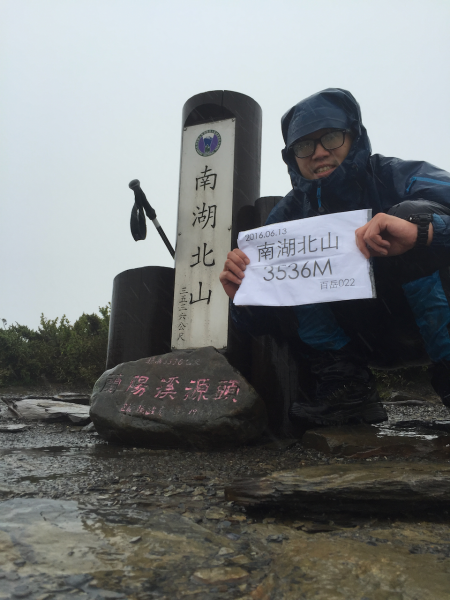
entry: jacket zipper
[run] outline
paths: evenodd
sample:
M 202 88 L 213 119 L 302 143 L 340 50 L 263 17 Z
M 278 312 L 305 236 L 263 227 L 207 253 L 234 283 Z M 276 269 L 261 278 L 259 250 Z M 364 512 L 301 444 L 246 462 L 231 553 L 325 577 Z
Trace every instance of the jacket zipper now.
M 406 193 L 410 193 L 409 192 L 412 186 L 415 181 L 421 181 L 429 183 L 434 183 L 443 185 L 450 186 L 450 182 L 446 182 L 439 180 L 427 178 L 419 177 L 413 177 L 410 179 L 410 183 L 406 190 Z
M 324 213 L 324 209 L 322 208 L 321 199 L 321 181 L 319 178 L 317 186 L 317 192 L 316 194 L 318 206 L 318 212 L 320 213 Z

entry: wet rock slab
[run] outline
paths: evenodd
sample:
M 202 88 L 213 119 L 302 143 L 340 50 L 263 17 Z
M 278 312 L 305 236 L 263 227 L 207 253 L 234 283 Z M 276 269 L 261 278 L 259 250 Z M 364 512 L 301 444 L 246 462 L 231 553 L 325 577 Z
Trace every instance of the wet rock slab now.
M 436 460 L 444 460 L 450 458 L 450 434 L 448 421 L 434 421 L 430 422 L 410 421 L 386 425 L 373 426 L 369 425 L 362 425 L 338 427 L 330 427 L 306 431 L 302 439 L 302 443 L 305 448 L 317 450 L 326 454 L 338 457 L 361 458 L 366 458 L 378 456 L 407 457 L 421 456 Z
M 35 420 L 48 421 L 68 421 L 79 424 L 86 424 L 90 422 L 89 407 L 67 402 L 60 402 L 52 400 L 38 399 L 21 399 L 16 402 L 7 401 L 8 410 L 16 417 L 31 421 Z
M 238 371 L 231 367 L 227 360 L 212 347 L 189 351 L 180 351 L 121 364 L 102 375 L 95 385 L 91 400 L 91 418 L 99 434 L 107 440 L 157 448 L 193 447 L 198 448 L 216 448 L 239 445 L 259 436 L 265 428 L 267 419 L 264 403 L 256 392 Z
M 403 392 L 393 391 L 387 401 L 383 401 L 383 404 L 387 405 L 408 406 L 425 406 L 429 405 L 429 401 L 424 399 L 420 397 L 420 394 L 415 394 L 411 395 Z
M 21 432 L 27 429 L 28 427 L 27 425 L 23 424 L 0 424 L 0 432 L 3 433 L 16 433 Z
M 90 395 L 76 392 L 62 392 L 56 395 L 48 395 L 32 394 L 24 396 L 14 396 L 9 398 L 15 401 L 25 399 L 40 400 L 53 400 L 61 402 L 65 402 L 84 405 L 87 406 L 89 405 Z
M 61 401 L 64 402 L 84 405 L 89 407 L 90 401 L 90 396 L 86 394 L 77 393 L 71 392 L 62 392 L 55 396 L 53 396 L 53 400 Z
M 442 432 L 446 432 L 450 434 L 450 420 L 438 419 L 440 420 L 423 420 L 416 419 L 412 420 L 408 420 L 398 421 L 393 424 L 392 427 L 397 430 L 413 430 L 420 431 L 422 434 Z
M 126 513 L 119 515 L 107 512 L 100 516 L 90 509 L 80 507 L 76 502 L 45 499 L 16 499 L 0 503 L 0 598 L 5 591 L 15 598 L 28 589 L 33 600 L 48 593 L 48 598 L 80 598 L 88 599 L 149 597 L 133 595 L 133 591 L 144 583 L 154 592 L 156 597 L 161 597 L 160 585 L 169 594 L 167 598 L 178 598 L 178 589 L 197 589 L 198 585 L 211 582 L 242 581 L 249 573 L 238 567 L 216 568 L 223 565 L 224 560 L 216 560 L 219 551 L 229 540 L 223 535 L 213 533 L 177 514 L 152 514 L 142 513 L 131 516 Z M 197 582 L 191 585 L 193 575 L 197 573 Z M 212 568 L 200 568 L 205 563 Z M 138 537 L 140 542 L 133 543 Z
M 392 463 L 350 464 L 318 466 L 283 472 L 277 472 L 265 477 L 244 479 L 236 482 L 224 490 L 226 499 L 244 506 L 276 506 L 299 510 L 326 512 L 345 511 L 364 513 L 406 513 L 430 509 L 447 510 L 450 493 L 450 463 L 437 463 L 425 464 L 396 462 Z

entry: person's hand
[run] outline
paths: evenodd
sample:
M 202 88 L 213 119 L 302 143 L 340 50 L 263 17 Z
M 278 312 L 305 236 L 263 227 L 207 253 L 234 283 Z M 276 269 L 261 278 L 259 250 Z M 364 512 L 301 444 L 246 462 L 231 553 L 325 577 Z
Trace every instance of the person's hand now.
M 375 257 L 383 257 L 401 255 L 414 247 L 417 239 L 418 229 L 417 225 L 403 219 L 383 213 L 379 213 L 365 225 L 356 230 L 355 234 L 357 246 L 366 258 Z M 427 246 L 431 243 L 433 235 L 433 227 L 430 222 Z
M 220 274 L 219 278 L 224 290 L 232 301 L 245 275 L 244 272 L 247 266 L 250 262 L 249 258 L 238 248 L 228 252 L 227 258 L 225 262 L 223 271 Z

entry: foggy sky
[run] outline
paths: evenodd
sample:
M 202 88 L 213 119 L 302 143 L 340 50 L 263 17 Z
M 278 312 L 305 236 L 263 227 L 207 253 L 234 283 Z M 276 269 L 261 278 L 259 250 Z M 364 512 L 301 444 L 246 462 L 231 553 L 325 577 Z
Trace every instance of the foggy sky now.
M 450 171 L 449 64 L 450 3 L 446 0 L 423 2 L 411 0 L 324 0 L 317 2 L 298 0 L 227 0 L 158 2 L 149 0 L 1 0 L 0 5 L 0 153 L 0 318 L 37 328 L 41 312 L 49 319 L 66 314 L 72 323 L 84 312 L 93 313 L 110 300 L 113 278 L 123 270 L 149 265 L 173 266 L 173 261 L 149 221 L 147 240 L 135 243 L 128 229 L 133 196 L 127 182 L 138 177 L 171 242 L 175 243 L 182 108 L 189 97 L 208 90 L 232 90 L 252 96 L 263 109 L 263 131 L 261 196 L 286 195 L 291 186 L 281 155 L 280 117 L 297 101 L 328 86 L 349 89 L 359 102 L 374 152 L 406 159 L 426 160 Z

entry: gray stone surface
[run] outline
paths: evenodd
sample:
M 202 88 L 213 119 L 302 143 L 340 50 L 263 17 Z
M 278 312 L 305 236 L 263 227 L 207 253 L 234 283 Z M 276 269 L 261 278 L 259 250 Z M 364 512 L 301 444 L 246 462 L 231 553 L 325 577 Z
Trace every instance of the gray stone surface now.
M 79 424 L 84 424 L 88 423 L 90 419 L 89 414 L 89 407 L 67 402 L 59 402 L 54 400 L 32 399 L 23 399 L 14 403 L 14 411 L 18 413 L 16 416 L 28 421 L 32 420 L 53 421 L 69 421 Z M 9 411 L 12 408 L 8 405 Z
M 0 432 L 8 433 L 19 432 L 23 431 L 29 427 L 25 424 L 0 424 Z
M 89 394 L 74 392 L 61 392 L 55 395 L 30 394 L 23 397 L 15 397 L 11 399 L 16 400 L 31 399 L 36 400 L 53 400 L 61 402 L 65 402 L 84 405 L 89 405 L 90 398 Z
M 83 405 L 88 406 L 90 402 L 90 396 L 86 394 L 83 394 L 71 392 L 63 392 L 59 394 L 54 396 L 53 395 L 53 400 Z
M 396 462 L 391 463 L 348 464 L 311 467 L 290 471 L 273 473 L 265 477 L 244 479 L 236 482 L 225 489 L 225 499 L 244 506 L 273 506 L 330 513 L 341 511 L 347 511 L 363 513 L 406 513 L 431 509 L 447 509 L 450 492 L 450 465 L 446 463 L 410 463 Z
M 267 420 L 264 403 L 253 388 L 238 371 L 233 368 L 224 357 L 212 347 L 189 351 L 180 351 L 121 364 L 103 374 L 95 385 L 91 400 L 91 418 L 99 434 L 107 440 L 151 447 L 179 447 L 216 448 L 239 445 L 259 436 L 265 428 Z

